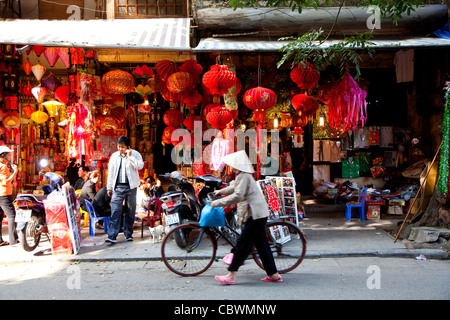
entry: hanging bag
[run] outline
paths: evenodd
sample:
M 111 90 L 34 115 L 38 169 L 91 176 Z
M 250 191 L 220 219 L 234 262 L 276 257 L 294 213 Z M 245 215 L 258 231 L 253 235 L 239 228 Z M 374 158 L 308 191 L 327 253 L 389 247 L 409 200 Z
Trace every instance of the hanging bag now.
M 224 210 L 220 207 L 214 207 L 214 208 L 209 204 L 208 204 L 201 210 L 200 225 L 202 227 L 214 227 L 225 226 L 225 215 Z

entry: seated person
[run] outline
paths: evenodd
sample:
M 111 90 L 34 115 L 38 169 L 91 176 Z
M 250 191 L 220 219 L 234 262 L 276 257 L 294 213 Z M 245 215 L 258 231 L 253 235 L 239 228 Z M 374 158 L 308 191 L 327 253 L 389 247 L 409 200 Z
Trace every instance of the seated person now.
M 161 197 L 161 196 L 164 192 L 161 186 L 161 182 L 159 179 L 155 183 L 155 179 L 152 177 L 150 176 L 145 179 L 144 186 L 144 191 L 145 197 L 142 201 L 141 203 L 141 207 L 147 210 L 149 209 L 147 204 L 151 201 L 150 200 L 156 197 Z M 152 203 L 151 206 L 150 210 L 153 210 L 154 203 Z
M 95 195 L 96 195 L 96 185 L 98 182 L 100 177 L 100 173 L 97 171 L 93 171 L 89 176 L 89 178 L 84 184 L 81 190 L 80 196 L 79 199 L 80 207 L 85 211 L 87 211 L 85 200 L 87 200 L 91 203 L 93 203 Z
M 100 189 L 95 195 L 93 202 L 93 206 L 96 213 L 97 217 L 110 217 L 111 215 L 111 206 L 110 208 L 111 197 L 107 195 L 107 190 L 106 186 Z M 97 229 L 98 228 L 103 228 L 103 220 L 99 220 L 96 224 Z
M 85 166 L 80 166 L 78 170 L 78 174 L 79 178 L 76 181 L 73 187 L 75 191 L 76 190 L 81 190 L 86 181 L 89 179 L 89 175 L 90 171 L 89 167 Z

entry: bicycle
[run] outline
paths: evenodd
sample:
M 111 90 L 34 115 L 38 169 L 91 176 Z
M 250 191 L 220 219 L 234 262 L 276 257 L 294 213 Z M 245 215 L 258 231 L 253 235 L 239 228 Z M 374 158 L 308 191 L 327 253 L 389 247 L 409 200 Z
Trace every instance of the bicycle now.
M 215 260 L 217 251 L 218 239 L 221 237 L 233 247 L 235 246 L 234 239 L 237 238 L 238 233 L 235 229 L 228 226 L 228 224 L 224 227 L 202 227 L 196 222 L 191 222 L 176 227 L 169 231 L 163 239 L 161 247 L 161 253 L 162 259 L 168 269 L 177 274 L 183 276 L 196 276 L 208 270 Z M 285 273 L 293 270 L 303 261 L 306 251 L 306 239 L 299 227 L 290 222 L 277 220 L 267 222 L 266 229 L 266 235 L 273 254 L 277 269 L 279 273 Z M 255 249 L 252 250 L 252 256 L 257 265 L 264 270 L 264 268 Z

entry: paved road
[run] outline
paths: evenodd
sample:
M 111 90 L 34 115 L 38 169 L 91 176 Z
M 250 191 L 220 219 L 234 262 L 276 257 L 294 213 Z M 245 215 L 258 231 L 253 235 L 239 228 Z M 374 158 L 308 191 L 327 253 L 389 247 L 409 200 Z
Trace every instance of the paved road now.
M 239 272 L 238 284 L 233 286 L 225 286 L 218 283 L 212 278 L 216 274 L 223 274 L 227 271 L 221 260 L 204 274 L 196 277 L 184 278 L 176 275 L 167 270 L 162 262 L 155 261 L 89 262 L 72 263 L 67 262 L 1 263 L 0 268 L 0 300 L 17 299 L 69 300 L 76 299 L 159 299 L 214 300 L 218 299 L 249 300 L 266 300 L 353 299 L 384 300 L 399 299 L 450 299 L 450 260 L 429 260 L 423 261 L 405 258 L 354 257 L 356 258 L 329 258 L 307 259 L 294 271 L 284 275 L 285 283 L 264 283 L 260 280 L 265 274 L 249 259 Z

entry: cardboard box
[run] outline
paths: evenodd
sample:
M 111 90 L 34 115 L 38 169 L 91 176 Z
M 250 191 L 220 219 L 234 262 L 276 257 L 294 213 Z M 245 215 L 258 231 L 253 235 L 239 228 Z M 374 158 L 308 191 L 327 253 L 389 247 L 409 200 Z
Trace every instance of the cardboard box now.
M 388 206 L 388 210 L 387 212 L 388 214 L 401 215 L 403 214 L 403 207 L 401 206 L 393 205 L 395 206 L 390 205 L 392 206 Z
M 367 219 L 380 219 L 380 211 L 381 206 L 379 205 L 369 205 L 367 211 Z

